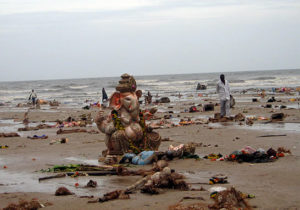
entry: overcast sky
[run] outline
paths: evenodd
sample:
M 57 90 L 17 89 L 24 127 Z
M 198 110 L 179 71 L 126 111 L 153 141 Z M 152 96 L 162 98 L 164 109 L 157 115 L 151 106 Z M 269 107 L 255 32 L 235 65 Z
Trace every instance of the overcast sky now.
M 300 0 L 146 0 L 0 0 L 0 80 L 4 81 L 71 78 L 117 76 L 125 72 L 135 75 L 169 74 L 277 69 L 300 68 Z

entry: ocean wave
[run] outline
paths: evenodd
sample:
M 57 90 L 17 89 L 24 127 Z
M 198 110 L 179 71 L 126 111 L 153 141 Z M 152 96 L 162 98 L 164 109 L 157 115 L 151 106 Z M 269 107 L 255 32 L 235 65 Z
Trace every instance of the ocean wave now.
M 50 87 L 53 88 L 57 88 L 61 89 L 67 87 L 63 85 L 54 85 Z
M 245 83 L 245 80 L 229 80 L 229 83 Z
M 154 83 L 160 81 L 158 80 L 142 80 L 138 79 L 136 80 L 137 84 L 141 84 Z
M 216 86 L 217 84 L 217 82 L 209 82 L 208 81 L 207 86 Z
M 87 85 L 72 85 L 68 87 L 71 89 L 84 89 L 90 87 Z
M 264 77 L 260 77 L 249 79 L 250 80 L 273 80 L 277 78 L 272 76 L 271 76 L 268 76 Z
M 29 95 L 30 91 L 26 90 L 0 90 L 0 95 L 1 93 L 8 94 L 13 94 L 22 93 L 26 93 L 27 94 L 28 93 Z

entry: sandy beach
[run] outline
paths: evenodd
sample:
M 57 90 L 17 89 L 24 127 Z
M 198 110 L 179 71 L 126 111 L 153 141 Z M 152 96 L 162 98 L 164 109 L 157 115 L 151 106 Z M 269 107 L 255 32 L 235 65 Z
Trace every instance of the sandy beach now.
M 300 175 L 299 143 L 300 131 L 300 112 L 298 108 L 298 101 L 289 100 L 297 96 L 279 93 L 274 96 L 281 101 L 271 103 L 273 108 L 263 108 L 267 103 L 268 95 L 263 100 L 254 94 L 234 95 L 237 101 L 235 107 L 230 111 L 233 116 L 240 113 L 252 118 L 254 123 L 251 127 L 244 122 L 207 123 L 156 129 L 163 139 L 170 139 L 162 142 L 159 151 L 166 151 L 170 145 L 186 144 L 190 142 L 198 143 L 196 149 L 196 154 L 202 157 L 211 153 L 227 155 L 246 146 L 250 146 L 256 149 L 261 148 L 265 149 L 283 147 L 291 150 L 291 154 L 272 162 L 264 163 L 242 163 L 226 161 L 213 161 L 206 159 L 175 159 L 169 162 L 170 167 L 179 173 L 184 175 L 186 183 L 208 183 L 209 178 L 217 174 L 227 175 L 229 183 L 217 185 L 228 188 L 232 186 L 243 193 L 255 195 L 255 198 L 247 199 L 251 207 L 259 209 L 300 209 L 299 193 Z M 179 203 L 183 205 L 202 202 L 204 209 L 208 209 L 208 205 L 213 203 L 208 190 L 213 185 L 203 184 L 190 184 L 194 188 L 202 187 L 207 191 L 183 191 L 171 189 L 165 189 L 159 195 L 149 195 L 138 192 L 130 195 L 130 199 L 123 200 L 119 199 L 102 203 L 87 203 L 91 200 L 94 200 L 108 192 L 119 189 L 123 189 L 139 180 L 141 176 L 119 176 L 69 177 L 46 180 L 39 183 L 38 178 L 48 176 L 54 173 L 44 173 L 40 170 L 50 168 L 55 165 L 70 164 L 86 164 L 97 165 L 99 156 L 105 148 L 104 133 L 84 133 L 56 134 L 58 127 L 38 130 L 19 132 L 20 137 L 14 137 L 0 138 L 0 145 L 8 145 L 8 148 L 0 150 L 0 193 L 0 209 L 12 203 L 18 203 L 19 199 L 27 201 L 34 199 L 45 205 L 45 209 L 167 209 L 171 206 Z M 202 107 L 198 106 L 199 112 L 190 113 L 184 111 L 192 105 L 218 103 L 217 99 L 205 97 L 198 97 L 187 101 L 172 103 L 172 107 L 167 103 L 154 106 L 166 112 L 157 112 L 154 116 L 158 119 L 163 118 L 167 113 L 172 115 L 170 121 L 174 118 L 185 119 L 207 119 L 219 111 L 219 106 L 216 106 L 214 111 L 203 112 Z M 100 108 L 94 108 L 86 110 L 61 106 L 55 109 L 49 109 L 48 105 L 42 105 L 40 109 L 29 109 L 29 122 L 38 124 L 44 122 L 54 125 L 57 119 L 64 120 L 70 116 L 77 119 L 83 114 L 90 114 L 94 119 Z M 21 111 L 14 110 L 6 112 L 1 112 L 1 125 L 2 132 L 7 131 L 13 132 L 17 127 L 23 127 L 22 122 L 24 113 L 20 107 Z M 65 196 L 54 196 L 55 190 L 61 186 L 65 186 L 75 195 Z M 281 122 L 268 122 L 273 113 L 284 113 L 286 117 Z M 57 140 L 63 137 L 69 138 L 69 142 L 65 144 L 49 144 L 52 140 Z M 91 179 L 97 181 L 98 186 L 94 189 L 85 188 L 86 183 Z M 28 139 L 27 136 L 37 135 L 48 134 L 48 139 Z M 203 201 L 181 199 L 188 196 L 193 197 L 202 197 Z M 142 166 L 130 165 L 130 169 L 150 168 L 151 165 Z M 97 125 L 93 124 L 83 128 L 87 130 L 97 130 Z M 155 105 L 142 105 L 142 109 L 149 109 Z M 264 137 L 258 137 L 271 134 L 284 136 Z M 279 109 L 280 104 L 293 108 Z M 258 98 L 260 102 L 250 102 L 251 98 Z M 81 196 L 95 196 L 92 198 L 81 198 Z M 263 116 L 266 120 L 260 120 Z M 80 185 L 75 187 L 76 182 Z

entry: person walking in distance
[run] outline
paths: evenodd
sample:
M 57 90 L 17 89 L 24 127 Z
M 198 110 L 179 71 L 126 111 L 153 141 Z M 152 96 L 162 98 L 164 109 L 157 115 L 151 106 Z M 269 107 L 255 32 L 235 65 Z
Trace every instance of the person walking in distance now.
M 29 100 L 32 100 L 32 105 L 36 105 L 36 101 L 37 95 L 34 91 L 33 88 L 31 94 L 30 92 Z
M 221 73 L 219 82 L 217 84 L 216 90 L 219 95 L 220 101 L 220 112 L 221 117 L 229 117 L 230 113 L 230 89 L 229 84 L 227 80 L 225 80 L 225 76 L 222 74 Z

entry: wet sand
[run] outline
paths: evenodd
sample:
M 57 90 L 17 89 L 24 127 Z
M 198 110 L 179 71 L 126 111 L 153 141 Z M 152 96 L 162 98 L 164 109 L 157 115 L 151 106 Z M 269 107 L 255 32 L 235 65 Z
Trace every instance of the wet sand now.
M 254 121 L 254 126 L 241 125 L 237 122 L 229 123 L 213 123 L 175 127 L 157 130 L 163 138 L 170 138 L 171 141 L 163 141 L 160 147 L 160 151 L 165 151 L 170 144 L 174 145 L 191 142 L 202 143 L 207 146 L 197 147 L 196 152 L 200 157 L 212 153 L 227 155 L 248 145 L 257 148 L 269 149 L 271 147 L 275 149 L 282 146 L 291 150 L 292 155 L 281 158 L 274 162 L 254 164 L 219 161 L 184 159 L 169 161 L 170 166 L 178 172 L 184 174 L 188 183 L 201 182 L 207 182 L 211 176 L 222 173 L 228 176 L 229 184 L 217 185 L 227 187 L 233 186 L 238 190 L 248 194 L 252 194 L 256 197 L 248 200 L 251 205 L 261 209 L 295 209 L 300 208 L 299 192 L 300 180 L 300 154 L 299 150 L 300 128 L 300 109 L 280 109 L 274 106 L 284 105 L 297 108 L 298 102 L 291 102 L 287 100 L 293 96 L 279 96 L 282 102 L 271 103 L 274 108 L 262 108 L 266 103 L 266 99 L 260 99 L 262 102 L 252 103 L 251 98 L 255 95 L 236 96 L 237 102 L 235 108 L 231 110 L 232 114 L 243 113 L 247 116 L 260 116 L 268 118 L 274 113 L 283 112 L 288 116 L 281 123 L 265 123 L 266 121 Z M 20 132 L 21 137 L 0 138 L 0 145 L 8 145 L 9 148 L 0 150 L 0 209 L 11 203 L 15 203 L 22 199 L 29 200 L 36 198 L 42 203 L 49 202 L 53 204 L 44 209 L 168 209 L 168 206 L 176 204 L 185 196 L 200 196 L 204 198 L 203 203 L 208 204 L 213 203 L 208 191 L 189 191 L 167 190 L 158 195 L 149 195 L 138 192 L 131 195 L 129 200 L 116 200 L 103 203 L 87 204 L 90 199 L 78 197 L 86 195 L 97 197 L 116 189 L 123 189 L 141 178 L 137 176 L 120 177 L 120 176 L 61 178 L 38 182 L 38 178 L 53 174 L 51 173 L 43 173 L 39 170 L 49 168 L 53 165 L 75 163 L 96 164 L 101 151 L 105 149 L 104 134 L 79 133 L 56 135 L 57 128 L 51 128 L 34 131 Z M 216 103 L 217 100 L 209 98 L 195 98 L 189 101 L 175 102 L 158 105 L 159 110 L 175 111 L 171 119 L 178 118 L 203 118 L 212 117 L 219 109 L 218 105 L 215 111 L 190 113 L 181 113 L 193 104 Z M 57 119 L 65 119 L 70 116 L 77 118 L 84 113 L 91 113 L 94 118 L 98 109 L 87 110 L 63 108 L 59 108 L 50 112 L 43 110 L 31 110 L 28 117 L 31 122 L 39 123 L 44 120 L 52 123 Z M 12 110 L 7 112 L 1 112 L 0 128 L 10 132 L 19 127 L 25 112 Z M 65 186 L 76 195 L 58 197 L 53 195 L 58 186 Z M 25 137 L 36 134 L 38 135 L 47 134 L 50 138 L 41 140 L 32 140 Z M 59 139 L 66 136 L 70 141 L 66 144 L 49 144 L 51 140 Z M 90 179 L 96 180 L 98 184 L 97 188 L 91 189 L 84 187 Z M 257 136 L 270 134 L 286 134 L 286 136 L 262 138 Z M 209 189 L 211 185 L 198 185 L 191 187 Z M 132 166 L 132 169 L 148 168 L 151 166 Z M 157 113 L 158 118 L 170 113 Z M 200 201 L 193 200 L 182 203 L 195 203 Z M 86 130 L 96 129 L 95 125 L 93 125 Z M 79 183 L 79 187 L 75 187 L 75 183 Z

